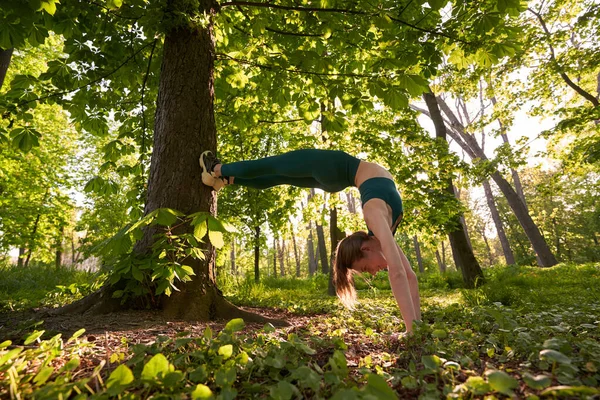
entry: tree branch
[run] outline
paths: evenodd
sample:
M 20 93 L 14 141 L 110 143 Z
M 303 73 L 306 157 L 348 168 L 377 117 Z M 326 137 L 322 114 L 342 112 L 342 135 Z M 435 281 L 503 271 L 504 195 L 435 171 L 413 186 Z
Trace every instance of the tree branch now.
M 550 57 L 552 62 L 558 70 L 559 74 L 566 84 L 587 100 L 591 102 L 597 108 L 600 104 L 599 100 L 579 86 L 572 81 L 564 71 L 562 67 L 559 64 L 556 58 L 554 48 L 551 42 L 551 34 L 547 27 L 543 18 L 541 14 L 535 11 L 530 8 L 526 9 L 536 16 L 539 21 L 542 28 L 547 38 L 548 42 L 548 46 L 550 50 Z
M 276 124 L 291 123 L 303 121 L 305 120 L 301 118 L 299 119 L 294 119 L 275 121 L 263 120 L 259 120 L 256 122 L 263 123 Z
M 226 2 L 220 5 L 221 8 L 229 6 L 246 6 L 268 8 L 287 10 L 292 11 L 315 12 L 329 12 L 349 14 L 358 15 L 369 15 L 369 13 L 363 11 L 334 8 L 307 7 L 291 6 L 286 6 L 279 4 L 265 3 L 261 2 L 241 1 L 233 1 L 229 2 Z
M 221 56 L 220 60 L 230 61 L 234 61 L 239 63 L 248 65 L 264 69 L 275 70 L 279 70 L 292 73 L 297 73 L 309 75 L 322 76 L 334 76 L 332 77 L 341 76 L 345 77 L 368 78 L 378 78 L 382 76 L 379 74 L 365 75 L 367 74 L 356 74 L 334 73 L 323 73 L 301 70 L 297 68 L 286 68 L 277 66 L 273 66 L 255 63 L 247 60 L 239 59 L 230 56 L 222 53 L 218 53 L 217 56 Z
M 265 27 L 265 31 L 266 30 L 270 32 L 276 33 L 284 35 L 294 36 L 303 37 L 321 37 L 324 35 L 322 34 L 309 34 L 284 31 L 273 28 Z

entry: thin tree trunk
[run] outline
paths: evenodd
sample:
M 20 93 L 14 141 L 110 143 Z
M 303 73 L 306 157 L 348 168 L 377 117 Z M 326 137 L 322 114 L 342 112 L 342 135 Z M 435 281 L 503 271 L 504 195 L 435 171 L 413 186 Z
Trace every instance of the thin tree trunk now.
M 515 259 L 507 237 L 505 232 L 504 227 L 497 208 L 495 202 L 494 196 L 488 180 L 484 180 L 483 185 L 487 203 L 490 210 L 495 227 L 502 247 L 505 260 L 507 265 L 511 265 L 515 264 Z
M 316 226 L 318 245 L 319 260 L 321 264 L 321 272 L 326 275 L 329 271 L 328 260 L 328 254 L 325 239 L 323 226 L 317 222 Z
M 236 253 L 235 242 L 235 238 L 233 238 L 231 244 L 230 261 L 231 259 L 231 272 L 233 276 L 237 275 L 236 260 Z
M 24 263 L 24 267 L 27 268 L 29 265 L 33 250 L 35 246 L 35 237 L 38 227 L 41 214 L 38 213 L 35 220 L 34 225 L 31 236 L 31 240 L 29 244 L 28 253 L 26 259 Z
M 285 252 L 285 241 L 284 239 L 280 239 L 277 244 L 278 246 L 278 252 L 280 267 L 280 274 L 282 278 L 286 275 L 285 272 L 284 254 Z
M 274 236 L 273 241 L 273 276 L 276 277 L 277 277 L 278 274 L 277 269 L 278 247 L 278 244 L 276 236 Z
M 463 214 L 461 214 L 460 219 L 461 224 L 463 227 L 465 236 L 468 244 L 471 249 L 472 249 L 472 245 L 465 218 Z M 457 199 L 462 202 L 461 197 L 461 191 L 455 186 L 453 186 L 453 188 L 454 194 Z
M 442 260 L 439 252 L 437 248 L 436 247 L 435 254 L 439 269 L 442 274 L 446 272 L 446 266 L 444 262 Z
M 20 247 L 19 250 L 19 255 L 17 261 L 17 266 L 18 268 L 22 268 L 24 266 L 24 262 L 26 251 L 26 249 L 22 247 Z
M 254 268 L 255 282 L 259 282 L 260 280 L 260 271 L 259 267 L 260 255 L 260 232 L 261 234 L 260 226 L 256 226 L 255 228 L 254 243 Z
M 5 49 L 0 49 L 0 89 L 2 88 L 11 59 L 13 52 L 14 48 L 9 48 L 11 49 L 3 50 Z
M 492 178 L 506 198 L 508 203 L 528 238 L 534 250 L 538 256 L 538 264 L 543 267 L 549 267 L 555 265 L 557 261 L 530 215 L 526 207 L 520 199 L 515 190 L 504 178 L 497 169 L 491 172 Z M 487 157 L 473 136 L 467 133 L 443 99 L 437 98 L 440 107 L 451 121 L 451 129 L 446 132 L 466 151 L 473 160 L 488 161 Z M 443 126 L 443 118 L 441 122 Z
M 348 209 L 350 213 L 355 214 L 357 213 L 356 206 L 356 200 L 351 191 L 347 191 L 346 194 Z
M 64 230 L 64 226 L 61 226 L 59 230 L 59 235 L 57 239 L 55 254 L 55 265 L 56 269 L 58 269 L 62 266 L 63 262 L 63 244 Z
M 446 269 L 446 256 L 445 241 L 442 240 L 441 244 L 442 250 L 442 263 L 444 267 L 444 272 Z
M 484 279 L 482 270 L 473 253 L 468 243 L 465 232 L 460 220 L 460 215 L 455 216 L 455 229 L 449 233 L 455 261 L 456 265 L 461 265 L 461 270 L 466 287 L 473 288 Z M 431 92 L 423 94 L 423 96 L 435 127 L 436 134 L 436 138 L 447 142 L 445 125 L 439 109 L 435 95 Z M 450 177 L 447 178 L 446 192 L 454 196 L 454 186 Z
M 494 263 L 494 258 L 491 246 L 490 246 L 485 230 L 485 224 L 481 224 L 479 232 L 483 239 L 485 244 L 488 255 L 489 266 L 492 266 Z
M 300 277 L 301 275 L 301 266 L 297 247 L 297 243 L 294 231 L 292 228 L 292 239 L 296 269 L 296 277 Z
M 420 246 L 417 235 L 413 235 L 413 242 L 415 249 L 416 256 L 420 273 L 424 273 L 425 272 L 422 258 L 421 253 Z
M 315 251 L 314 240 L 312 230 L 312 222 L 309 222 L 308 229 L 309 233 L 307 241 L 308 260 L 309 262 L 309 276 L 313 276 L 317 269 L 317 265 L 315 255 Z
M 527 202 L 524 193 L 522 185 L 519 174 L 518 174 L 517 170 L 511 167 L 510 169 L 513 182 L 516 191 L 519 197 L 523 203 L 526 209 L 528 209 Z M 506 135 L 506 130 L 502 121 L 498 117 L 497 121 L 499 125 L 502 139 L 504 144 L 511 146 L 507 133 Z M 494 106 L 496 105 L 497 101 L 495 97 L 496 96 L 492 96 L 491 101 Z

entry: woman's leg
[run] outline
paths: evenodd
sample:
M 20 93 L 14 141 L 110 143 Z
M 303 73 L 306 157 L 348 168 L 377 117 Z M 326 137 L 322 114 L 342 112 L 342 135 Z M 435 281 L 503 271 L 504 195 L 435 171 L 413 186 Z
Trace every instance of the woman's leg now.
M 360 161 L 341 151 L 335 151 L 312 149 L 305 149 L 289 152 L 284 154 L 251 161 L 244 161 L 218 165 L 214 168 L 215 176 L 233 177 L 232 183 L 259 188 L 265 188 L 283 184 L 288 184 L 301 187 L 320 188 L 329 192 L 336 192 L 354 184 L 354 177 Z

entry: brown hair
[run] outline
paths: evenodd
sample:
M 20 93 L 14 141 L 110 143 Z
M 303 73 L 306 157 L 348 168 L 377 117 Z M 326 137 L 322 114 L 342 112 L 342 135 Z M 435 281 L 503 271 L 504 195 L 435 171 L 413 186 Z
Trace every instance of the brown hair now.
M 337 247 L 333 271 L 333 279 L 337 295 L 343 304 L 349 309 L 353 309 L 356 301 L 356 291 L 354 287 L 352 264 L 364 257 L 361 248 L 362 244 L 370 238 L 365 231 L 358 231 L 340 241 Z

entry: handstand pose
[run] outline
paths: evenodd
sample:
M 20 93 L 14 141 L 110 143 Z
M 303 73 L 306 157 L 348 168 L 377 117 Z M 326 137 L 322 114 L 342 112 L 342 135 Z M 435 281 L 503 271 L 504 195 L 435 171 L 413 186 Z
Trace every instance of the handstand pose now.
M 399 306 L 408 333 L 412 332 L 414 320 L 421 320 L 420 300 L 416 275 L 412 270 L 406 257 L 394 239 L 394 234 L 403 216 L 402 202 L 390 173 L 378 164 L 362 161 L 341 151 L 306 149 L 289 152 L 281 155 L 250 161 L 245 161 L 223 164 L 208 151 L 201 154 L 200 163 L 203 170 L 202 177 L 203 183 L 219 191 L 224 185 L 235 184 L 261 189 L 284 184 L 308 188 L 319 188 L 328 192 L 338 192 L 349 186 L 357 186 L 360 192 L 364 218 L 370 233 L 356 232 L 342 240 L 337 247 L 333 273 L 337 295 L 345 306 L 353 308 L 356 298 L 352 272 L 368 272 L 372 274 L 387 268 L 392 291 Z

